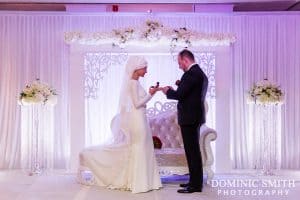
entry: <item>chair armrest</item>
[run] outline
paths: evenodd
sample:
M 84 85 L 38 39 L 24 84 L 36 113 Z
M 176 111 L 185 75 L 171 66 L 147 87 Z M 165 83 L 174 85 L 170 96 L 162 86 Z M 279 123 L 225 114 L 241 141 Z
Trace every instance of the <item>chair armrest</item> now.
M 216 140 L 217 136 L 217 132 L 214 129 L 207 127 L 205 124 L 201 126 L 200 131 L 200 142 L 199 140 L 203 164 L 207 166 L 211 166 L 213 164 L 214 160 L 211 146 L 211 142 Z

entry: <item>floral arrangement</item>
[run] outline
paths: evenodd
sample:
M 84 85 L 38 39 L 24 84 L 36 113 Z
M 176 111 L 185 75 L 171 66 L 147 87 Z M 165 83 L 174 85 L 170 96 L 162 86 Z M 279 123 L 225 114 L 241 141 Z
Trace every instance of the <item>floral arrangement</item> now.
M 162 147 L 162 143 L 160 139 L 158 139 L 160 138 L 156 136 L 152 136 L 153 140 L 154 148 L 159 149 L 163 148 Z
M 143 34 L 144 38 L 150 41 L 155 41 L 160 39 L 161 38 L 163 25 L 156 21 L 152 21 L 148 20 L 147 22 L 146 20 L 146 29 Z
M 185 44 L 185 47 L 187 47 L 191 46 L 191 42 L 190 39 L 192 33 L 191 32 L 186 29 L 188 28 L 182 27 L 184 28 L 174 29 L 173 32 L 173 37 L 171 41 L 171 47 L 173 47 L 173 48 L 177 46 L 177 44 L 181 42 L 181 43 Z
M 65 33 L 64 38 L 64 40 L 70 43 L 78 41 L 83 39 L 84 37 L 82 32 L 78 32 L 74 31 L 73 32 L 69 32 Z M 99 36 L 96 32 L 94 35 L 94 38 L 100 39 L 101 38 L 97 36 Z
M 41 103 L 45 105 L 45 104 L 50 105 L 55 105 L 57 102 L 57 95 L 54 89 L 47 85 L 48 84 L 43 83 L 38 79 L 37 78 L 34 82 L 26 86 L 21 92 L 19 98 L 19 103 L 22 105 L 28 105 L 37 104 Z
M 284 97 L 283 93 L 280 88 L 280 87 L 271 82 L 266 79 L 262 80 L 264 81 L 260 81 L 254 84 L 250 90 L 248 92 L 248 102 L 250 103 L 254 103 L 260 105 L 271 105 L 275 104 L 275 105 L 283 103 L 283 97 Z
M 103 45 L 108 44 L 113 46 L 113 47 L 117 46 L 124 49 L 127 45 L 150 46 L 158 45 L 163 45 L 168 46 L 173 49 L 176 47 L 203 46 L 227 46 L 236 41 L 236 37 L 232 34 L 220 33 L 208 33 L 198 32 L 190 30 L 185 27 L 179 28 L 172 28 L 164 26 L 161 22 L 155 21 L 147 20 L 143 26 L 134 28 L 127 28 L 115 29 L 110 32 L 100 32 L 86 33 L 78 31 L 66 32 L 64 36 L 65 42 L 69 44 L 74 43 L 84 44 L 91 45 Z
M 113 30 L 114 34 L 118 39 L 117 42 L 113 43 L 113 46 L 121 46 L 119 47 L 123 48 L 125 47 L 125 43 L 131 39 L 133 38 L 134 30 L 130 28 L 126 28 L 128 29 L 120 30 Z

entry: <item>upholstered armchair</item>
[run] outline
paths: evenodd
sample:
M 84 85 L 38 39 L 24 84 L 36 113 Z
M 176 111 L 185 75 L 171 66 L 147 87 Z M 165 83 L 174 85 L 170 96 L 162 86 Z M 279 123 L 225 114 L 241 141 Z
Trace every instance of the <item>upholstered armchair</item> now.
M 187 165 L 184 151 L 180 128 L 177 122 L 177 115 L 176 102 L 168 102 L 163 104 L 159 102 L 155 102 L 154 107 L 147 109 L 147 114 L 150 126 L 153 136 L 159 137 L 162 142 L 162 149 L 155 149 L 158 164 L 160 168 L 161 175 L 180 174 L 184 174 L 188 173 Z M 208 127 L 205 124 L 200 127 L 200 141 L 199 141 L 201 152 L 202 157 L 203 169 L 204 174 L 207 174 L 207 183 L 213 178 L 214 174 L 212 167 L 214 159 L 211 146 L 211 142 L 217 138 L 217 134 L 216 131 Z

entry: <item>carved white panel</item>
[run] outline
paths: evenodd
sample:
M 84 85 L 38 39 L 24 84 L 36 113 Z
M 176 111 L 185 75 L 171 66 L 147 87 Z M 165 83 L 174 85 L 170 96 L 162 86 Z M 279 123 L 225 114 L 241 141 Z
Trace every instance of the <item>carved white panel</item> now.
M 216 96 L 215 89 L 216 86 L 215 81 L 215 73 L 216 61 L 216 57 L 214 53 L 206 52 L 202 53 L 195 53 L 195 57 L 196 61 L 207 76 L 209 81 L 209 83 L 206 98 L 213 98 L 213 100 Z
M 113 54 L 111 53 L 86 53 L 84 56 L 84 64 L 85 86 L 85 97 L 87 98 L 91 98 L 96 99 L 98 95 L 98 90 L 100 86 L 102 80 L 110 67 L 114 65 L 123 65 L 126 60 L 127 60 L 128 54 L 124 53 Z

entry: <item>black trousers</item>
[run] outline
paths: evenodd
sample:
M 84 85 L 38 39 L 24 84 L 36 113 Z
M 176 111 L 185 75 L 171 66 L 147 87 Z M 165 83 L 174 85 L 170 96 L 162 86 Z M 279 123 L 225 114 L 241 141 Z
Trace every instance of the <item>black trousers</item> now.
M 193 125 L 180 125 L 182 136 L 185 152 L 187 160 L 190 177 L 189 183 L 191 187 L 202 188 L 203 180 L 203 172 L 202 161 L 199 143 L 199 136 L 200 124 L 195 124 Z

